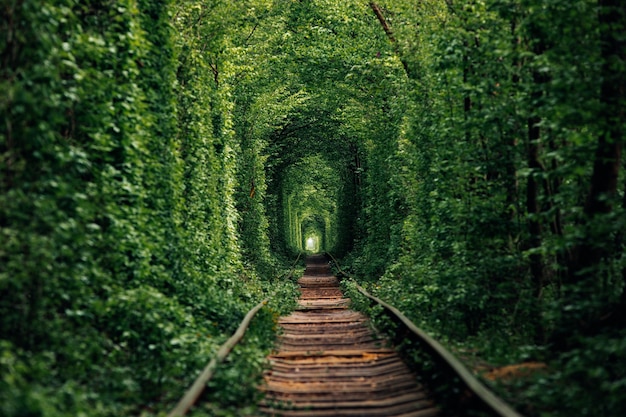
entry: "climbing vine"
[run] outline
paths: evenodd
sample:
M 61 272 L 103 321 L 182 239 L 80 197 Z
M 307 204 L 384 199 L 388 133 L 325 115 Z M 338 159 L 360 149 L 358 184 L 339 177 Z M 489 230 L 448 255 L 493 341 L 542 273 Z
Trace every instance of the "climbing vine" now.
M 623 415 L 619 393 L 624 381 L 624 263 L 625 183 L 623 169 L 626 10 L 618 0 L 449 0 L 401 1 L 165 0 L 23 1 L 1 3 L 0 89 L 0 409 L 3 415 L 137 415 L 165 407 L 236 325 L 247 308 L 272 291 L 292 299 L 291 285 L 275 278 L 300 251 L 332 251 L 362 280 L 432 331 L 493 362 L 545 361 L 551 370 L 543 381 L 527 382 L 514 397 L 560 415 L 584 415 L 602 397 L 602 415 Z M 240 356 L 260 369 L 273 321 L 290 304 L 276 300 Z M 248 391 L 226 392 L 225 384 L 215 385 L 224 410 L 237 407 Z M 240 363 L 222 377 L 225 382 L 244 372 Z M 571 388 L 565 402 L 555 391 L 564 384 Z
M 175 399 L 230 332 L 234 330 L 246 310 L 269 291 L 254 271 L 244 271 L 238 238 L 235 188 L 239 147 L 232 124 L 232 103 L 227 87 L 214 71 L 226 32 L 217 16 L 226 16 L 230 9 L 192 1 L 173 4 L 166 0 L 64 2 L 5 2 L 2 6 L 2 129 L 0 135 L 0 235 L 0 338 L 0 410 L 2 415 L 136 415 L 156 401 L 161 409 Z M 273 326 L 271 313 L 262 322 L 267 329 Z M 260 340 L 250 354 L 262 356 Z M 207 45 L 205 31 L 211 31 L 213 44 Z M 214 20 L 201 18 L 215 12 Z

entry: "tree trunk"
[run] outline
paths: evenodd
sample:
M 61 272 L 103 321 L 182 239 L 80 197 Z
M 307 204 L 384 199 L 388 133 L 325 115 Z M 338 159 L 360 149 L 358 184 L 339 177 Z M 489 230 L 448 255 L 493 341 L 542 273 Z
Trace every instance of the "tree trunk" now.
M 532 314 L 535 325 L 535 342 L 544 343 L 544 330 L 541 320 L 541 298 L 545 283 L 544 260 L 541 254 L 537 252 L 542 247 L 543 229 L 540 217 L 542 211 L 539 199 L 540 179 L 535 178 L 537 174 L 546 171 L 540 161 L 541 147 L 541 131 L 540 124 L 542 120 L 538 114 L 543 94 L 543 86 L 549 81 L 546 75 L 533 70 L 532 74 L 534 86 L 534 90 L 531 94 L 531 104 L 532 108 L 531 115 L 527 121 L 528 142 L 527 147 L 527 165 L 532 170 L 528 178 L 527 187 L 526 209 L 529 217 L 528 226 L 530 238 L 528 242 L 530 250 L 535 250 L 529 258 L 534 300 L 534 306 Z M 541 56 L 547 49 L 541 37 L 533 49 L 534 55 Z
M 626 39 L 623 35 L 626 29 L 626 4 L 621 0 L 599 0 L 599 10 L 598 21 L 600 29 L 600 35 L 602 63 L 602 81 L 600 94 L 601 110 L 600 114 L 604 123 L 600 128 L 589 191 L 584 208 L 585 219 L 584 230 L 585 236 L 574 249 L 569 265 L 567 278 L 570 289 L 567 295 L 569 304 L 580 302 L 580 298 L 584 296 L 588 299 L 589 294 L 582 294 L 576 289 L 589 283 L 594 283 L 600 278 L 597 274 L 598 267 L 607 259 L 616 255 L 616 250 L 612 244 L 613 239 L 606 235 L 598 236 L 597 226 L 607 224 L 607 234 L 611 232 L 610 220 L 602 218 L 612 212 L 617 194 L 618 178 L 624 137 L 623 124 L 626 114 Z M 605 313 L 597 307 L 592 311 L 586 311 L 582 317 L 565 317 L 565 325 L 572 326 L 576 325 L 584 332 L 599 329 L 603 324 Z M 622 296 L 621 301 L 613 310 L 613 314 L 626 311 L 626 297 Z
M 540 129 L 537 125 L 541 119 L 535 116 L 528 119 L 528 147 L 527 158 L 528 166 L 532 171 L 528 178 L 527 189 L 526 207 L 529 218 L 528 225 L 530 237 L 529 240 L 529 248 L 532 250 L 538 250 L 542 244 L 542 226 L 539 217 L 541 210 L 539 202 L 539 188 L 537 179 L 535 177 L 536 173 L 542 171 L 542 167 L 539 161 L 540 147 L 539 143 L 540 137 Z M 541 312 L 540 301 L 544 284 L 544 268 L 542 255 L 536 252 L 530 255 L 529 259 L 535 308 L 532 315 L 535 323 L 535 337 L 536 341 L 542 343 L 544 338 L 543 326 L 541 324 Z
M 528 139 L 529 139 L 527 159 L 528 166 L 532 171 L 528 178 L 527 187 L 527 198 L 526 200 L 527 212 L 530 218 L 529 222 L 530 244 L 530 249 L 536 249 L 541 246 L 542 226 L 538 217 L 541 211 L 538 197 L 539 193 L 538 181 L 534 178 L 536 173 L 543 170 L 539 162 L 540 138 L 540 128 L 536 125 L 542 120 L 538 117 L 531 117 L 528 121 Z M 541 255 L 535 253 L 530 256 L 530 265 L 533 281 L 534 294 L 536 298 L 540 297 L 543 286 L 543 264 Z

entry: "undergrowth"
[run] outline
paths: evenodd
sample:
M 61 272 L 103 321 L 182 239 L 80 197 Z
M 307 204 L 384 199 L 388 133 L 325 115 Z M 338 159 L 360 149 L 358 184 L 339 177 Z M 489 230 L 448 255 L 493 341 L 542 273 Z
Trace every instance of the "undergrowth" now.
M 173 300 L 154 290 L 142 288 L 111 299 L 103 308 L 102 317 L 104 329 L 97 337 L 98 345 L 80 335 L 75 335 L 67 349 L 43 350 L 36 354 L 21 351 L 4 340 L 0 345 L 0 414 L 7 417 L 114 416 L 129 415 L 160 416 L 175 405 L 186 389 L 215 354 L 220 345 L 233 333 L 246 311 L 255 304 L 231 298 L 213 299 L 213 303 L 227 303 L 233 309 L 229 318 L 232 323 L 224 326 L 200 316 L 196 316 Z M 229 416 L 245 415 L 247 410 L 253 410 L 258 397 L 257 390 L 265 360 L 275 338 L 277 319 L 294 308 L 297 295 L 296 287 L 291 280 L 257 281 L 247 289 L 255 303 L 265 296 L 270 296 L 269 302 L 254 318 L 242 341 L 218 369 L 194 415 Z M 69 356 L 78 363 L 70 364 L 64 357 Z M 205 305 L 203 309 L 212 309 L 212 305 Z

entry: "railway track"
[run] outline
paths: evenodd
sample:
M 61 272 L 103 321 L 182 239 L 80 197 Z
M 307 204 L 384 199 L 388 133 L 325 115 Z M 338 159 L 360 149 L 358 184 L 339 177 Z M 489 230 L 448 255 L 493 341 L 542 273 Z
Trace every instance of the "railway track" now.
M 326 258 L 322 256 L 312 256 L 307 259 L 307 268 L 298 282 L 302 290 L 297 310 L 289 316 L 281 318 L 279 323 L 283 330 L 276 352 L 270 356 L 271 369 L 266 372 L 262 389 L 266 395 L 260 404 L 261 412 L 270 416 L 297 417 L 349 416 L 388 417 L 396 416 L 411 417 L 427 417 L 440 415 L 440 410 L 435 404 L 426 388 L 418 384 L 416 378 L 386 341 L 378 338 L 367 325 L 367 317 L 349 309 L 349 299 L 344 298 L 336 278 L 332 275 Z
M 301 295 L 295 312 L 278 320 L 282 330 L 277 348 L 269 358 L 271 367 L 264 373 L 264 382 L 260 388 L 265 394 L 258 406 L 263 416 L 300 417 L 360 416 L 367 417 L 427 417 L 444 415 L 430 391 L 419 383 L 416 377 L 386 339 L 378 337 L 370 328 L 367 317 L 350 309 L 350 300 L 344 297 L 336 277 L 332 275 L 326 256 L 308 256 L 305 274 L 298 280 Z M 445 404 L 445 415 L 473 416 L 523 417 L 518 412 L 488 389 L 453 355 L 438 342 L 414 324 L 393 306 L 370 294 L 339 268 L 335 259 L 329 254 L 341 274 L 347 276 L 364 299 L 381 308 L 377 314 L 384 314 L 393 324 L 391 334 L 396 343 L 418 349 L 420 358 L 425 358 L 431 369 L 423 376 L 437 393 L 439 404 Z M 174 408 L 169 412 L 168 417 L 182 417 L 195 405 L 218 366 L 241 339 L 255 314 L 267 303 L 267 298 L 249 311 L 235 333 L 221 347 Z

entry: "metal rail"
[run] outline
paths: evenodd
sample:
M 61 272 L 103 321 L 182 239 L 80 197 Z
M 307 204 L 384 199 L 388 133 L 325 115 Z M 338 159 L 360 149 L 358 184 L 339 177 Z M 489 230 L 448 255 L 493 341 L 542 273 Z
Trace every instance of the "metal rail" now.
M 485 386 L 450 352 L 434 339 L 418 327 L 396 308 L 380 299 L 370 294 L 355 281 L 353 277 L 348 274 L 341 269 L 336 259 L 329 253 L 328 253 L 340 273 L 354 281 L 356 287 L 361 294 L 383 307 L 389 316 L 402 325 L 409 331 L 409 336 L 417 340 L 451 369 L 460 379 L 469 390 L 491 411 L 497 415 L 503 417 L 522 417 L 522 414 L 519 413 Z
M 220 348 L 217 353 L 216 357 L 211 360 L 201 373 L 176 406 L 168 415 L 168 417 L 179 417 L 184 416 L 195 403 L 205 388 L 207 383 L 213 375 L 219 363 L 223 362 L 233 348 L 243 337 L 252 319 L 255 315 L 263 306 L 267 304 L 268 299 L 265 299 L 247 313 L 237 330 Z
M 286 279 L 290 279 L 291 278 L 296 267 L 303 253 L 304 252 L 299 252 L 297 257 L 292 266 L 289 273 L 287 274 Z
M 223 362 L 228 355 L 236 345 L 243 337 L 251 321 L 260 309 L 268 303 L 269 299 L 268 297 L 254 307 L 248 312 L 235 332 L 219 349 L 216 355 L 203 370 L 175 407 L 170 412 L 167 417 L 183 417 L 195 403 L 205 389 L 207 383 L 212 377 L 219 363 Z M 293 273 L 302 253 L 299 253 L 288 275 L 289 278 Z

